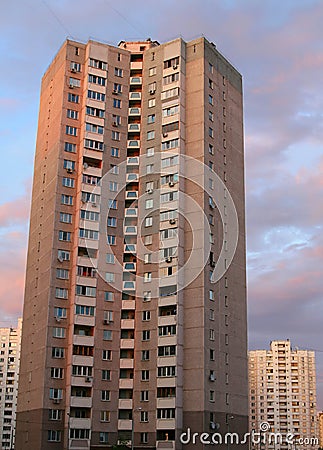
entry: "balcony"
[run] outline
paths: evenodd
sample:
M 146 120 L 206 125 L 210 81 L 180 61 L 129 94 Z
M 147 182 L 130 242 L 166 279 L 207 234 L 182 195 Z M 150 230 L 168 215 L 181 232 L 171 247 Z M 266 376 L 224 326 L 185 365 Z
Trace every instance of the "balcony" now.
M 140 146 L 140 140 L 135 139 L 133 140 L 128 140 L 127 143 L 127 147 L 132 148 L 139 148 Z
M 126 181 L 127 183 L 134 182 L 138 182 L 139 180 L 139 174 L 135 173 L 130 173 L 126 175 Z
M 125 211 L 125 217 L 137 217 L 138 215 L 138 208 L 126 208 Z
M 157 408 L 175 408 L 176 406 L 176 398 L 174 397 L 170 397 L 168 398 L 157 398 Z
M 93 384 L 93 379 L 92 377 L 82 376 L 72 376 L 71 379 L 71 385 L 81 387 L 91 387 Z
M 133 70 L 138 70 L 142 69 L 143 61 L 131 61 L 130 65 L 130 69 Z
M 175 450 L 175 442 L 173 441 L 157 441 L 157 450 Z
M 83 165 L 83 170 L 82 172 L 83 174 L 92 176 L 101 177 L 102 173 L 102 169 L 101 168 L 93 167 L 89 166 L 85 168 Z
M 69 422 L 70 420 L 70 428 L 75 428 L 90 429 L 91 427 L 91 419 L 89 418 L 80 418 L 70 417 Z
M 134 349 L 134 339 L 121 339 L 120 342 L 120 348 L 123 349 Z
M 134 290 L 136 289 L 135 282 L 133 281 L 123 281 L 123 290 Z
M 73 343 L 74 345 L 87 346 L 94 346 L 94 336 L 75 335 L 73 335 Z
M 134 262 L 125 262 L 127 263 L 123 263 L 123 270 L 126 271 L 135 272 L 136 270 L 136 263 Z M 133 228 L 137 228 L 135 227 L 130 227 Z M 126 228 L 128 228 L 127 226 Z
M 128 157 L 127 160 L 127 165 L 133 165 L 138 166 L 139 164 L 139 157 Z
M 93 316 L 88 316 L 80 315 L 76 314 L 74 319 L 74 323 L 78 325 L 92 326 L 93 328 L 95 325 L 95 317 Z
M 128 226 L 124 227 L 124 234 L 127 235 L 137 235 L 137 226 Z M 128 270 L 134 270 L 132 269 L 125 269 Z
M 168 296 L 160 297 L 158 301 L 158 306 L 168 306 L 173 305 L 177 303 L 177 296 L 175 295 L 170 295 Z
M 92 406 L 92 397 L 83 397 L 71 396 L 71 401 L 70 406 L 72 407 L 87 408 L 91 408 Z
M 176 385 L 176 377 L 160 377 L 162 378 L 157 378 L 157 387 L 175 387 Z
M 91 356 L 85 356 L 77 355 L 73 355 L 72 358 L 72 363 L 73 365 L 88 366 L 93 366 L 93 364 L 94 358 Z
M 119 379 L 119 389 L 133 389 L 133 379 Z
M 141 108 L 135 107 L 131 108 L 129 108 L 128 112 L 128 116 L 136 117 L 140 117 L 141 113 Z
M 131 77 L 130 80 L 130 85 L 141 85 L 142 83 L 142 77 Z
M 141 100 L 141 92 L 130 92 L 129 95 L 129 100 L 134 100 L 136 101 Z
M 176 423 L 175 419 L 157 419 L 156 421 L 156 425 L 157 429 L 161 430 L 162 429 L 175 429 L 176 425 Z
M 121 329 L 134 329 L 135 326 L 134 319 L 121 319 Z
M 168 315 L 164 316 L 159 316 L 158 319 L 158 324 L 159 326 L 172 325 L 176 325 L 177 321 L 177 316 L 175 315 Z
M 131 430 L 132 428 L 132 420 L 120 419 L 118 421 L 118 430 Z
M 126 191 L 126 200 L 134 200 L 138 199 L 138 191 Z
M 133 369 L 134 367 L 134 360 L 129 358 L 121 358 L 120 361 L 120 369 Z
M 121 409 L 125 409 L 132 410 L 133 404 L 133 403 L 132 399 L 119 399 L 119 403 L 118 408 Z
M 135 300 L 122 300 L 122 309 L 125 310 L 135 310 Z

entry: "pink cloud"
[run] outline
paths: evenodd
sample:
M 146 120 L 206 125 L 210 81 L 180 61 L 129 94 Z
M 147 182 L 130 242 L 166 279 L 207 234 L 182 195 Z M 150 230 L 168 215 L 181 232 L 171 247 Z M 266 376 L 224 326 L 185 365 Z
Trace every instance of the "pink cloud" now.
M 5 227 L 13 223 L 20 223 L 24 224 L 28 221 L 29 217 L 30 207 L 29 198 L 25 196 L 0 205 L 0 227 Z

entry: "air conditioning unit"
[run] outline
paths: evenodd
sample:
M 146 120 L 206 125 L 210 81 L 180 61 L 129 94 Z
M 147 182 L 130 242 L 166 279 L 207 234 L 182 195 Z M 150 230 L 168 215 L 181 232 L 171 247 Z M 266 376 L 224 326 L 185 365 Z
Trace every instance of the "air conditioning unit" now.
M 107 319 L 103 319 L 103 324 L 107 325 L 108 323 L 109 325 L 109 320 Z
M 111 92 L 114 94 L 119 94 L 119 91 L 115 89 Z
M 113 121 L 112 124 L 112 126 L 117 127 L 118 125 L 116 121 Z
M 167 132 L 163 132 L 163 137 L 167 137 L 168 135 L 168 133 Z
M 90 166 L 85 162 L 83 165 L 83 168 L 86 169 Z
M 173 66 L 174 71 L 175 70 L 176 70 L 178 66 L 175 64 Z
M 172 218 L 170 220 L 169 218 L 169 223 L 172 225 L 176 224 L 176 219 Z
M 149 92 L 151 95 L 155 94 L 156 90 L 154 89 L 150 89 Z
M 72 67 L 71 70 L 71 72 L 76 73 L 77 72 L 75 67 Z
M 57 316 L 55 318 L 57 322 L 60 322 L 61 320 L 61 318 Z
M 66 169 L 68 174 L 69 172 L 70 174 L 73 173 L 73 169 L 72 168 L 68 168 Z
M 174 187 L 175 183 L 173 181 L 169 181 L 169 185 L 170 187 Z
M 61 399 L 57 398 L 55 398 L 54 400 L 53 398 L 53 403 L 58 404 L 60 403 Z
M 93 202 L 92 203 L 92 207 L 97 207 L 97 203 Z
M 74 87 L 75 86 L 71 83 L 70 82 L 69 86 L 72 90 Z
M 147 191 L 145 191 L 149 194 L 152 194 L 153 193 L 153 189 L 147 189 Z
M 86 382 L 92 382 L 92 380 L 93 380 L 91 376 L 86 376 L 85 379 Z
M 165 262 L 170 263 L 172 262 L 172 257 L 170 256 L 166 258 L 165 261 Z
M 209 380 L 211 381 L 215 381 L 216 378 L 214 374 L 212 372 L 209 376 Z
M 59 257 L 57 258 L 60 263 L 61 261 L 61 264 L 64 260 L 64 258 L 60 255 L 61 256 L 57 256 Z

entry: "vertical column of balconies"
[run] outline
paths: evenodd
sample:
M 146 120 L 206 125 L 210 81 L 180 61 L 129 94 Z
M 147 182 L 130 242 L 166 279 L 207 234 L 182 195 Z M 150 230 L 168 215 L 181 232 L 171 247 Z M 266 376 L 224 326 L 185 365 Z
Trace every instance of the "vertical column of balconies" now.
M 136 261 L 137 247 L 138 219 L 139 164 L 140 141 L 141 101 L 142 79 L 142 54 L 132 54 L 130 64 L 128 128 L 126 174 L 125 207 L 124 230 L 123 283 L 120 335 L 120 376 L 119 381 L 118 428 L 119 438 L 126 437 L 130 438 L 132 426 L 133 400 L 134 356 L 135 302 L 137 259 Z
M 101 189 L 100 182 L 102 175 L 102 163 L 104 147 L 106 87 L 107 83 L 107 62 L 89 58 L 84 69 L 84 84 L 82 120 L 82 128 L 80 132 L 79 172 L 77 200 L 75 219 L 75 232 L 77 233 L 75 259 L 75 279 L 73 288 L 75 292 L 74 303 L 74 312 L 71 316 L 70 332 L 72 336 L 70 351 L 70 399 L 68 419 L 69 445 L 78 441 L 86 442 L 89 449 L 91 434 L 91 413 L 93 394 L 94 348 L 95 320 L 96 314 L 97 262 L 99 242 L 99 222 Z

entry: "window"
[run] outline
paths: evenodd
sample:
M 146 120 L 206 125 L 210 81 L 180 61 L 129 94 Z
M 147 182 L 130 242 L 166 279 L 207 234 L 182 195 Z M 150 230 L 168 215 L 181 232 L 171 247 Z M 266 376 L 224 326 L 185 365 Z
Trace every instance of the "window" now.
M 213 73 L 213 66 L 210 62 L 208 68 L 209 68 L 209 72 L 212 73 Z
M 150 165 L 146 165 L 146 174 L 154 173 L 153 172 L 154 165 L 152 164 L 148 164 Z
M 106 256 L 106 263 L 110 264 L 114 264 L 115 262 L 115 255 L 111 253 L 107 253 Z
M 64 159 L 64 161 L 63 165 L 64 169 L 71 170 L 72 172 L 75 168 L 75 161 L 68 160 Z
M 72 223 L 72 215 L 67 213 L 62 213 L 61 211 L 60 216 L 60 222 L 67 223 Z
M 69 86 L 73 88 L 74 87 L 80 87 L 81 83 L 80 81 L 81 80 L 71 77 L 69 79 Z
M 119 77 L 123 77 L 123 69 L 115 67 L 115 68 L 114 72 L 115 76 Z
M 148 115 L 147 122 L 149 124 L 155 123 L 155 118 L 156 118 L 155 114 L 150 114 L 152 115 Z
M 149 399 L 149 391 L 145 390 L 143 391 L 141 391 L 140 400 L 143 401 L 148 401 Z
M 148 102 L 148 106 L 149 108 L 154 107 L 156 103 L 156 99 L 154 97 L 153 99 L 149 99 Z
M 160 419 L 171 419 L 175 418 L 175 408 L 164 408 L 162 409 L 157 409 L 157 418 Z
M 145 227 L 147 227 L 152 226 L 153 222 L 153 218 L 151 217 L 146 217 L 145 220 Z
M 158 347 L 158 355 L 159 357 L 170 356 L 175 356 L 176 354 L 176 346 L 174 345 L 170 345 L 172 346 L 162 346 Z
M 176 68 L 179 64 L 179 56 L 172 58 L 164 61 L 164 69 L 171 68 L 171 67 Z
M 105 277 L 106 281 L 109 283 L 113 283 L 115 280 L 115 274 L 110 272 L 106 272 Z
M 98 240 L 99 236 L 99 232 L 91 229 L 80 228 L 79 231 L 79 237 L 85 239 L 87 239 Z
M 96 194 L 95 194 L 88 192 L 82 191 L 81 201 L 85 203 L 91 202 L 92 203 L 96 203 L 100 201 L 100 197 Z
M 104 129 L 103 126 L 101 126 L 87 122 L 86 123 L 86 131 L 92 132 L 93 133 L 102 134 L 104 133 Z
M 141 411 L 140 414 L 140 421 L 142 422 L 146 422 L 150 421 L 148 419 L 148 411 Z
M 66 333 L 66 329 L 61 327 L 54 327 L 53 330 L 53 337 L 56 338 L 65 338 Z
M 169 141 L 162 142 L 161 147 L 162 150 L 166 150 L 174 148 L 177 148 L 179 145 L 179 139 L 173 139 L 171 140 L 167 140 Z
M 112 339 L 112 331 L 110 330 L 104 330 L 103 333 L 103 340 L 107 341 L 111 341 Z
M 56 317 L 58 319 L 66 319 L 67 315 L 67 309 L 65 308 L 61 308 L 57 306 L 54 309 L 54 317 Z
M 58 253 L 58 259 L 64 261 L 69 261 L 70 259 L 70 252 L 65 250 L 60 250 L 59 248 Z
M 99 213 L 87 210 L 80 210 L 80 218 L 84 220 L 94 221 L 98 221 L 99 219 Z
M 214 188 L 214 180 L 210 178 L 209 181 L 209 187 L 212 191 Z
M 144 256 L 144 263 L 146 264 L 151 263 L 151 253 L 146 253 Z
M 208 102 L 210 105 L 214 105 L 214 102 L 213 97 L 210 93 L 208 97 Z
M 114 97 L 113 102 L 113 107 L 115 108 L 119 108 L 120 110 L 121 106 L 121 100 L 119 99 L 115 99 Z
M 114 301 L 114 293 L 110 291 L 106 291 L 104 296 L 104 300 L 107 301 Z
M 210 143 L 208 147 L 209 149 L 209 154 L 214 155 L 214 146 L 211 144 Z
M 143 301 L 150 301 L 151 299 L 151 291 L 144 291 L 143 296 Z
M 213 122 L 214 120 L 214 115 L 212 111 L 209 111 L 209 115 L 208 113 L 209 117 L 209 120 Z
M 96 289 L 95 287 L 79 285 L 76 285 L 76 295 L 92 297 L 95 297 L 96 295 Z
M 71 142 L 65 142 L 64 145 L 64 150 L 67 152 L 72 153 L 76 153 L 76 144 L 72 144 Z
M 63 279 L 69 279 L 69 270 L 65 269 L 58 268 L 57 270 L 56 268 L 56 278 Z
M 70 67 L 71 71 L 76 72 L 80 72 L 81 70 L 81 64 L 80 64 L 76 62 L 72 62 L 71 60 L 70 65 Z
M 112 192 L 117 192 L 118 190 L 118 183 L 116 182 L 110 181 L 109 186 L 109 190 Z
M 65 177 L 63 177 L 62 181 L 62 185 L 65 187 L 74 188 L 75 184 L 75 180 L 71 178 Z
M 79 95 L 74 94 L 72 93 L 68 93 L 68 101 L 71 102 L 75 103 L 79 103 Z
M 103 151 L 104 149 L 104 143 L 100 141 L 98 141 L 91 139 L 85 139 L 84 142 L 84 147 L 87 148 L 95 150 Z
M 107 63 L 100 60 L 95 60 L 97 59 L 90 58 L 89 61 L 89 66 L 92 67 L 97 68 L 103 70 L 107 70 Z
M 163 159 L 161 161 L 162 168 L 170 167 L 178 164 L 178 155 Z
M 110 411 L 101 411 L 100 416 L 100 421 L 103 422 L 109 422 L 110 420 Z M 105 442 L 107 442 L 106 440 Z
M 67 110 L 67 118 L 74 119 L 78 119 L 78 112 L 74 110 L 68 109 Z
M 142 354 L 141 360 L 144 361 L 148 361 L 149 359 L 149 350 L 144 350 L 143 349 Z
M 149 321 L 151 317 L 150 311 L 143 311 L 142 314 L 142 320 L 145 321 Z
M 167 193 L 161 194 L 160 198 L 160 202 L 163 203 L 176 200 L 178 199 L 178 191 L 172 191 Z
M 210 361 L 214 361 L 215 359 L 215 353 L 214 349 L 210 349 Z
M 209 128 L 209 132 L 208 130 L 209 137 L 213 138 L 214 136 L 214 132 L 212 128 L 210 126 Z
M 171 116 L 177 114 L 178 114 L 179 110 L 179 105 L 174 105 L 176 106 L 173 106 L 163 109 L 162 113 L 163 117 L 166 117 Z
M 215 400 L 215 391 L 211 390 L 209 393 L 209 396 L 210 402 L 214 402 Z
M 113 199 L 109 199 L 108 202 L 108 208 L 111 209 L 117 209 L 117 200 Z
M 88 82 L 90 83 L 99 84 L 97 85 L 105 86 L 106 84 L 106 78 L 101 77 L 96 75 L 90 74 L 88 76 Z
M 176 333 L 176 325 L 164 325 L 166 326 L 161 326 L 158 328 L 158 332 L 159 336 L 168 336 L 175 335 Z
M 149 68 L 149 76 L 151 76 L 156 75 L 157 71 L 157 68 L 155 67 L 151 67 L 153 68 Z
M 153 208 L 153 199 L 149 199 L 145 201 L 145 209 L 149 209 Z
M 102 360 L 110 360 L 108 361 L 112 360 L 112 351 L 110 350 L 102 350 Z
M 176 376 L 176 367 L 174 366 L 164 366 L 162 367 L 158 367 L 158 377 L 172 377 Z
M 96 108 L 94 107 L 86 106 L 86 114 L 92 116 L 102 118 L 106 117 L 105 116 L 105 111 L 101 109 Z
M 114 131 L 113 130 L 111 134 L 112 140 L 119 141 L 120 141 L 120 132 Z
M 56 298 L 67 299 L 68 297 L 68 290 L 64 288 L 56 288 L 55 292 L 55 296 Z
M 77 304 L 76 306 L 75 304 L 75 314 L 79 315 L 88 316 L 94 316 L 95 310 L 96 309 L 92 306 L 81 305 Z
M 62 231 L 60 229 L 59 234 L 59 240 L 62 241 L 70 242 L 71 240 L 71 234 L 70 232 Z
M 60 379 L 64 378 L 63 377 L 63 368 L 52 367 L 51 370 L 51 378 Z
M 209 339 L 212 341 L 216 340 L 215 339 L 215 331 L 214 329 L 210 329 L 209 332 Z
M 142 333 L 142 340 L 145 341 L 150 340 L 150 330 L 143 330 Z
M 105 381 L 110 381 L 111 379 L 111 371 L 109 370 L 102 370 L 101 375 L 101 379 Z
M 49 412 L 49 420 L 61 420 L 62 416 L 62 410 L 50 409 Z
M 88 90 L 88 98 L 100 101 L 105 101 L 105 94 L 96 91 L 90 90 Z
M 175 72 L 177 73 L 173 73 L 167 76 L 163 77 L 163 84 L 166 85 L 175 82 L 179 80 L 179 72 Z
M 142 370 L 141 373 L 141 380 L 144 381 L 149 381 L 149 370 Z
M 144 275 L 144 282 L 150 282 L 152 278 L 152 273 L 150 272 L 145 272 Z
M 114 235 L 107 235 L 107 243 L 110 245 L 116 245 L 116 236 Z
M 148 131 L 147 134 L 147 140 L 150 140 L 155 138 L 155 132 L 154 130 L 152 131 Z
M 60 347 L 52 347 L 52 357 L 55 358 L 64 358 L 65 356 L 65 349 Z
M 69 196 L 69 195 L 62 194 L 61 197 L 61 204 L 68 205 L 73 205 L 73 196 Z M 63 221 L 62 219 L 61 221 Z M 69 221 L 68 223 L 70 223 Z
M 167 99 L 173 97 L 175 97 L 179 95 L 179 88 L 177 87 L 162 92 L 161 94 L 161 98 L 162 100 Z
M 210 89 L 213 89 L 213 82 L 210 78 L 208 81 L 208 85 Z
M 110 391 L 108 390 L 102 390 L 101 393 L 101 401 L 110 401 Z
M 77 136 L 77 128 L 67 125 L 66 126 L 66 134 L 68 135 Z
M 57 430 L 48 430 L 48 441 L 51 442 L 61 442 L 61 431 Z
M 146 235 L 144 238 L 144 243 L 145 245 L 149 245 L 152 244 L 152 235 Z

